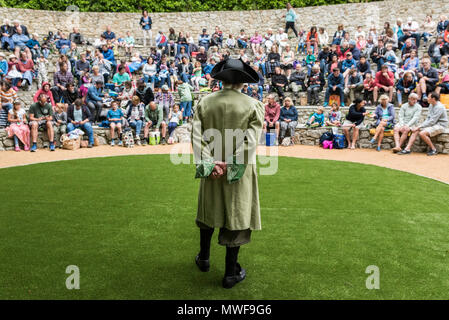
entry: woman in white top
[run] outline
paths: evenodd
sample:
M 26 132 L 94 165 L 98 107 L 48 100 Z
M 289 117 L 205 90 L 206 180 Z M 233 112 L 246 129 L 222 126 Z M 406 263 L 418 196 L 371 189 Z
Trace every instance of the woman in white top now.
M 271 46 L 272 46 L 275 40 L 275 37 L 271 28 L 269 28 L 263 39 L 263 45 L 265 46 L 266 50 L 266 52 L 269 52 L 271 50 Z
M 152 88 L 154 89 L 154 85 L 157 78 L 156 73 L 157 75 L 157 67 L 152 57 L 149 57 L 143 67 L 142 72 L 144 76 L 144 82 L 147 83 L 150 81 L 151 81 Z
M 290 77 L 291 71 L 293 68 L 293 63 L 295 58 L 294 53 L 291 49 L 289 44 L 287 44 L 281 56 L 281 67 L 284 71 L 285 72 L 285 76 L 288 78 Z
M 422 26 L 423 34 L 422 32 L 421 36 L 424 40 L 426 47 L 429 39 L 429 38 L 433 36 L 436 30 L 436 25 L 435 21 L 432 20 L 432 16 L 431 15 L 427 15 L 424 22 Z
M 320 47 L 324 46 L 328 46 L 329 44 L 329 36 L 327 32 L 323 27 L 321 27 L 319 28 L 318 37 L 318 42 Z
M 229 34 L 229 36 L 227 40 L 225 42 L 226 47 L 229 48 L 235 48 L 236 44 L 236 42 L 232 34 Z
M 287 45 L 288 41 L 288 35 L 286 34 L 282 28 L 279 28 L 278 32 L 275 36 L 275 40 L 279 47 L 279 52 L 281 55 L 283 48 Z

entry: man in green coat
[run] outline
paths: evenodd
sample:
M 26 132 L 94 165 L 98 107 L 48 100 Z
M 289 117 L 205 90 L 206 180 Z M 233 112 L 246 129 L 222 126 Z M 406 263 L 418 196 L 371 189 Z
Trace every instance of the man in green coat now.
M 196 169 L 196 178 L 201 178 L 199 191 L 196 223 L 200 229 L 200 251 L 194 260 L 203 273 L 209 270 L 210 241 L 215 228 L 219 228 L 218 244 L 226 246 L 225 273 L 222 283 L 224 288 L 231 288 L 246 277 L 246 272 L 237 261 L 240 246 L 250 242 L 251 230 L 261 230 L 258 186 L 256 168 L 256 147 L 262 128 L 265 110 L 262 103 L 240 92 L 244 83 L 254 83 L 258 81 L 258 75 L 252 68 L 241 60 L 229 59 L 216 64 L 211 73 L 212 78 L 223 81 L 223 89 L 205 97 L 199 102 L 195 112 L 192 133 L 192 139 Z

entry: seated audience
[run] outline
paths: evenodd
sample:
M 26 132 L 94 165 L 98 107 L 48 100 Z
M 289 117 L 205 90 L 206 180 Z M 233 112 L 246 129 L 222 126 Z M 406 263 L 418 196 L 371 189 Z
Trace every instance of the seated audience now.
M 141 144 L 140 137 L 140 133 L 142 128 L 144 124 L 145 116 L 145 105 L 143 104 L 138 96 L 134 96 L 130 102 L 129 102 L 125 112 L 125 117 L 127 120 L 130 127 L 135 129 L 135 140 L 137 145 L 140 146 Z
M 50 151 L 55 151 L 54 135 L 53 120 L 53 110 L 51 104 L 48 103 L 48 98 L 44 93 L 39 96 L 38 102 L 33 103 L 30 107 L 28 111 L 29 118 L 30 122 L 31 132 L 31 137 L 32 145 L 30 149 L 31 152 L 36 152 L 37 148 L 37 144 L 38 130 L 41 129 L 47 131 L 48 138 L 50 142 Z
M 164 120 L 163 110 L 162 106 L 158 106 L 154 101 L 151 101 L 145 111 L 145 120 L 146 122 L 144 130 L 144 138 L 145 143 L 149 143 L 149 129 L 153 129 L 158 132 L 160 132 L 162 137 L 162 141 L 165 141 L 166 132 L 167 128 L 167 124 Z
M 324 111 L 325 111 L 324 107 L 318 107 L 317 111 L 311 114 L 306 123 L 306 126 L 309 127 L 319 127 L 323 126 L 325 122 L 325 118 Z
M 293 145 L 293 140 L 295 131 L 298 121 L 298 113 L 296 108 L 293 104 L 291 98 L 287 97 L 284 101 L 284 105 L 281 110 L 279 120 L 280 118 L 280 141 L 282 142 L 286 134 L 287 130 L 291 139 L 290 144 Z
M 416 140 L 418 136 L 428 145 L 430 149 L 427 155 L 432 156 L 439 153 L 431 140 L 431 137 L 437 136 L 445 131 L 448 126 L 448 120 L 446 108 L 441 103 L 439 93 L 431 92 L 428 97 L 429 106 L 427 115 L 426 120 L 419 125 L 412 128 L 411 130 L 412 134 L 406 147 L 401 151 L 397 153 L 401 155 L 406 155 L 411 153 L 411 148 Z
M 268 102 L 265 106 L 265 114 L 263 128 L 264 135 L 267 131 L 271 131 L 274 130 L 276 135 L 276 138 L 279 138 L 280 126 L 280 121 L 279 123 L 280 116 L 280 112 L 281 108 L 279 103 L 277 103 L 275 99 L 273 94 L 269 94 L 267 98 L 267 102 Z
M 328 120 L 326 120 L 325 125 L 328 126 L 337 126 L 337 127 L 341 126 L 341 114 L 340 107 L 337 103 L 333 103 L 331 107 L 331 109 L 328 115 Z
M 376 108 L 374 118 L 376 121 L 375 125 L 376 129 L 374 136 L 370 141 L 371 144 L 374 144 L 377 140 L 377 146 L 376 150 L 379 151 L 381 150 L 381 146 L 384 135 L 385 130 L 390 130 L 394 128 L 395 122 L 395 112 L 394 105 L 388 102 L 389 100 L 388 96 L 382 95 L 379 100 L 380 100 L 380 104 Z
M 30 147 L 30 130 L 28 125 L 28 121 L 26 115 L 26 111 L 23 109 L 20 101 L 15 101 L 13 104 L 13 108 L 9 110 L 8 115 L 8 121 L 10 125 L 6 129 L 9 138 L 13 137 L 14 141 L 14 150 L 17 152 L 21 151 L 19 141 L 24 145 L 24 151 L 28 151 Z
M 340 69 L 337 67 L 332 70 L 332 72 L 328 78 L 328 88 L 326 89 L 324 106 L 328 106 L 329 104 L 329 99 L 331 94 L 338 94 L 340 98 L 340 105 L 344 107 L 344 78 L 342 74 L 340 73 Z
M 123 112 L 121 108 L 119 108 L 119 104 L 116 100 L 111 103 L 111 108 L 108 112 L 107 115 L 107 119 L 109 123 L 110 129 L 111 142 L 110 145 L 113 146 L 115 145 L 115 132 L 117 128 L 118 139 L 118 144 L 117 142 L 118 147 L 123 145 L 122 138 L 122 124 L 124 117 L 124 116 Z
M 389 97 L 389 101 L 392 101 L 394 89 L 394 73 L 388 70 L 388 66 L 384 65 L 382 65 L 381 70 L 376 73 L 374 84 L 373 97 L 374 103 L 377 103 L 377 101 L 379 93 L 388 93 Z
M 402 151 L 402 146 L 407 139 L 411 129 L 417 127 L 421 117 L 422 108 L 418 101 L 418 95 L 415 93 L 411 93 L 408 97 L 408 102 L 402 105 L 400 109 L 398 117 L 398 121 L 394 128 L 394 135 L 395 147 L 391 150 L 395 153 Z
M 343 131 L 348 143 L 349 149 L 355 149 L 356 145 L 359 135 L 359 131 L 363 126 L 363 122 L 365 117 L 368 113 L 364 107 L 366 102 L 360 98 L 356 98 L 349 108 L 349 111 L 343 124 Z M 349 132 L 350 128 L 353 130 L 352 135 L 352 141 Z

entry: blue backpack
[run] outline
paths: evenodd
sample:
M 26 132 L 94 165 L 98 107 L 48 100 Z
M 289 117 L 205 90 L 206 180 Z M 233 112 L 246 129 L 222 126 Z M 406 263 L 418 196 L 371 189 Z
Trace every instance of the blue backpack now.
M 347 144 L 346 137 L 342 134 L 335 134 L 334 136 L 333 143 L 333 147 L 336 149 L 342 149 L 347 148 Z

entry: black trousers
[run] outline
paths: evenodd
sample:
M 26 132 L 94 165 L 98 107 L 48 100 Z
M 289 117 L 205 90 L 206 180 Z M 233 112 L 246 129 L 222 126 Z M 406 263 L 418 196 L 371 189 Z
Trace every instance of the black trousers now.
M 275 85 L 272 86 L 272 91 L 277 93 L 279 97 L 280 100 L 283 100 L 284 98 L 284 94 L 283 87 Z
M 293 31 L 296 37 L 298 37 L 298 35 L 297 31 L 295 27 L 295 22 L 286 22 L 285 33 L 289 34 L 288 33 L 288 30 L 291 28 Z

